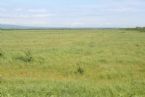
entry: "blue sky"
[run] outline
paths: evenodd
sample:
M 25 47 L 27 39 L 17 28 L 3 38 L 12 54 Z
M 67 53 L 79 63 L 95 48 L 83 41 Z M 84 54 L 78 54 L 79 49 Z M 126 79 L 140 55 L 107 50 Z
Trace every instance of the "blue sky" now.
M 141 26 L 145 26 L 145 0 L 0 0 L 0 24 L 13 24 L 20 25 L 37 26 L 58 27 L 130 27 Z

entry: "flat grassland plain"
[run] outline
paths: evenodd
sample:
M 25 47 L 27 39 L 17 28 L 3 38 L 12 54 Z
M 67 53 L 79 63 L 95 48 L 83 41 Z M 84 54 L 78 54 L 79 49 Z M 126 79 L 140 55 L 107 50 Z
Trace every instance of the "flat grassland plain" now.
M 85 30 L 0 30 L 0 97 L 145 97 L 145 32 L 136 31 L 131 30 L 113 29 L 99 30 L 87 29 Z

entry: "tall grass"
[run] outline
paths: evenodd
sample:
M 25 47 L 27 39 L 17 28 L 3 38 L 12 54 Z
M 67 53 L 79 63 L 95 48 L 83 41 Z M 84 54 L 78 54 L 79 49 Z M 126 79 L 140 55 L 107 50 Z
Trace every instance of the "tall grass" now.
M 145 59 L 145 33 L 141 33 L 137 30 L 125 30 L 121 29 L 115 30 L 89 30 L 84 30 L 4 30 L 0 35 L 0 97 L 144 97 L 145 95 Z

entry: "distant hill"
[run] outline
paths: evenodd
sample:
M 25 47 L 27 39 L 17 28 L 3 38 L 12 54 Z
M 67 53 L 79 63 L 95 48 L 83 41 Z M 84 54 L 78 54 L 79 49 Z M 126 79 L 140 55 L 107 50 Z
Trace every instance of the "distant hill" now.
M 95 27 L 97 28 L 93 27 L 73 27 L 75 28 L 71 27 L 42 27 L 28 26 L 15 25 L 7 24 L 0 24 L 0 29 L 56 29 L 61 30 L 68 29 L 69 30 L 74 29 L 78 30 L 79 28 L 79 30 L 84 29 L 121 29 L 118 27 L 119 28 L 113 27 L 103 27 L 105 28 L 101 27 Z M 128 29 L 137 29 L 135 28 L 125 28 Z M 139 27 L 138 29 L 140 29 Z M 144 27 L 144 29 L 145 29 L 145 28 Z
M 30 29 L 35 27 L 23 26 L 16 25 L 4 24 L 0 24 L 0 29 Z
M 0 29 L 73 29 L 75 28 L 70 28 L 56 27 L 57 28 L 53 27 L 42 27 L 28 26 L 22 26 L 18 25 L 4 24 L 0 24 Z M 77 28 L 75 29 L 79 29 L 81 28 Z

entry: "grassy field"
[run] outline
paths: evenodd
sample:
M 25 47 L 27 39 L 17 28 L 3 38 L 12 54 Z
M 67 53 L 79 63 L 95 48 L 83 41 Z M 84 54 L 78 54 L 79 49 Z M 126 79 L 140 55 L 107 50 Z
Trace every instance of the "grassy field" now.
M 136 30 L 123 30 L 119 29 L 93 30 L 88 30 L 0 30 L 0 97 L 145 97 L 145 32 L 141 32 Z

